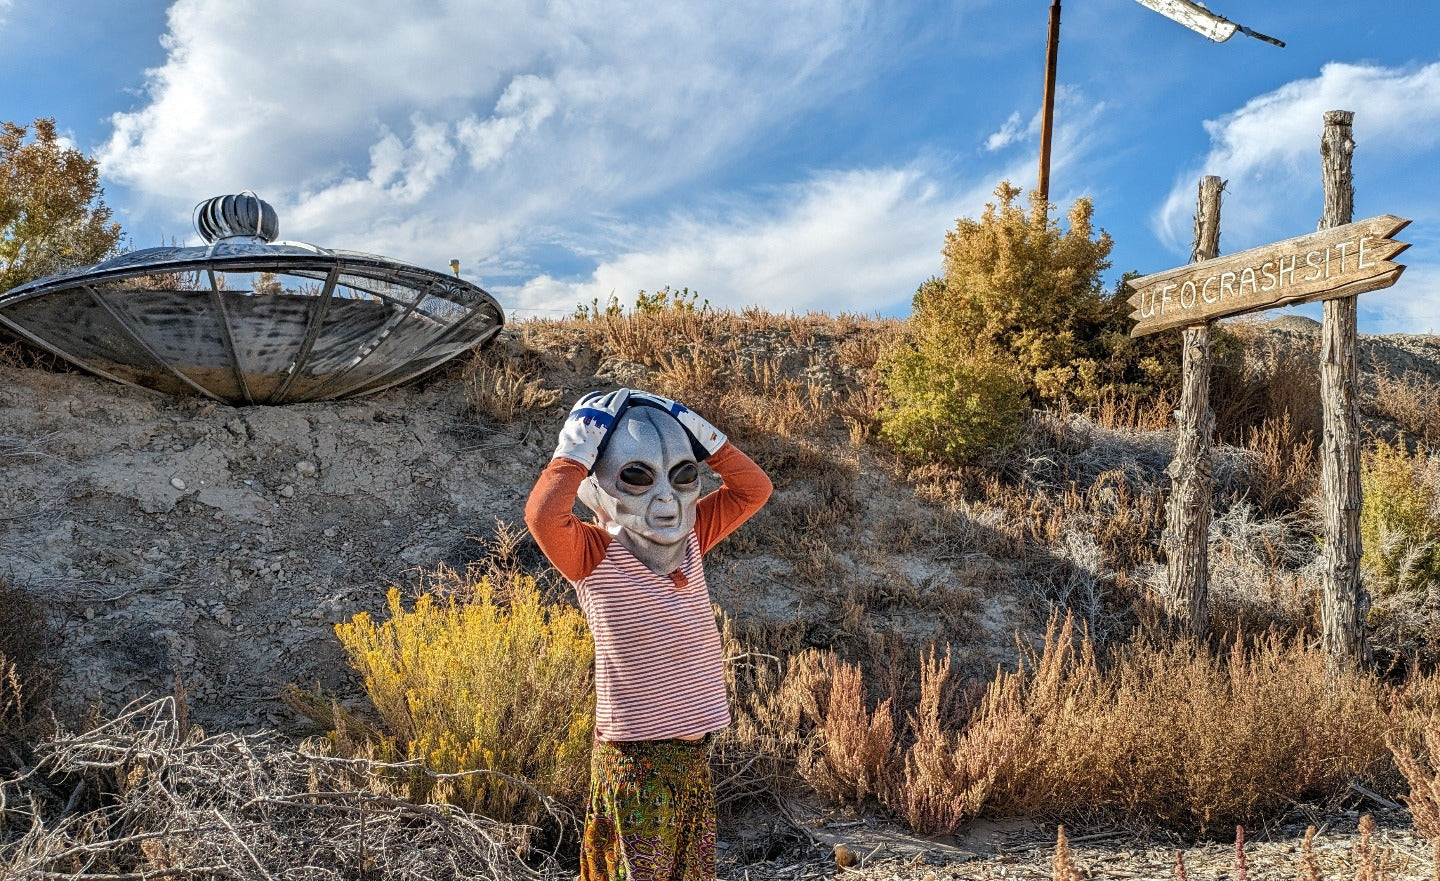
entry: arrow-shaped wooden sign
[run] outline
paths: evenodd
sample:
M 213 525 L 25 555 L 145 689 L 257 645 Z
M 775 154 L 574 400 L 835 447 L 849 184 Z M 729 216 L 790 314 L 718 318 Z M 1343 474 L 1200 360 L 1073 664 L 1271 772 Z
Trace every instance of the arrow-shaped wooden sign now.
M 1135 292 L 1127 301 L 1135 308 L 1130 317 L 1137 321 L 1131 336 L 1141 336 L 1167 329 L 1204 323 L 1212 319 L 1280 306 L 1359 294 L 1392 286 L 1406 267 L 1390 261 L 1410 245 L 1391 239 L 1411 221 L 1391 215 L 1382 215 L 1303 236 L 1133 279 L 1127 285 Z

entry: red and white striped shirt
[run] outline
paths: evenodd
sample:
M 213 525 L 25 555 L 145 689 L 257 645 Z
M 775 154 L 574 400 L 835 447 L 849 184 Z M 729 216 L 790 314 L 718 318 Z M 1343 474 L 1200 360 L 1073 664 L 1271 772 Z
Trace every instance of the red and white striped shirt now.
M 583 522 L 572 512 L 577 490 L 587 474 L 585 468 L 572 460 L 558 457 L 546 467 L 527 501 L 525 521 L 550 562 L 575 586 L 596 646 L 596 736 L 603 741 L 648 740 L 696 736 L 725 727 L 731 720 L 724 680 L 721 640 L 711 605 L 701 557 L 760 508 L 769 497 L 772 484 L 759 466 L 728 442 L 707 460 L 724 483 L 697 503 L 695 531 L 689 536 L 684 560 L 676 572 L 658 576 L 596 524 Z

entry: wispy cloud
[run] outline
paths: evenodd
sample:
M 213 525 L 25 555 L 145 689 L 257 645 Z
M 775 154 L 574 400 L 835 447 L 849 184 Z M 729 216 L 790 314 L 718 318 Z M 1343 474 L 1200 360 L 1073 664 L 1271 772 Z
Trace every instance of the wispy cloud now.
M 1354 133 L 1358 145 L 1354 157 L 1357 219 L 1382 213 L 1398 214 L 1414 221 L 1399 237 L 1415 245 L 1399 259 L 1410 267 L 1394 288 L 1361 298 L 1362 324 L 1376 332 L 1433 332 L 1440 327 L 1440 258 L 1435 257 L 1435 245 L 1440 244 L 1440 208 L 1433 199 L 1439 181 L 1432 154 L 1440 139 L 1440 64 L 1395 68 L 1370 65 L 1330 63 L 1316 77 L 1292 82 L 1248 101 L 1241 109 L 1205 124 L 1212 146 L 1200 164 L 1181 174 L 1156 215 L 1152 225 L 1163 243 L 1177 253 L 1188 250 L 1198 177 L 1214 173 L 1228 180 L 1222 212 L 1222 248 L 1236 250 L 1313 231 L 1323 206 L 1319 153 L 1324 111 L 1339 109 L 1355 110 Z
M 437 267 L 454 258 L 513 309 L 570 311 L 580 302 L 664 286 L 688 286 L 718 305 L 800 310 L 903 311 L 919 282 L 938 271 L 943 234 L 961 214 L 977 214 L 1001 177 L 1024 182 L 1033 174 L 1033 122 L 1017 113 L 991 141 L 991 157 L 956 169 L 909 156 L 878 167 L 809 168 L 800 180 L 734 190 L 717 183 L 729 166 L 775 138 L 801 112 L 835 99 L 893 52 L 903 12 L 873 0 L 738 1 L 720 5 L 671 5 L 572 0 L 562 17 L 519 2 L 494 3 L 483 18 L 444 4 L 413 7 L 400 20 L 383 0 L 328 0 L 260 9 L 217 0 L 176 0 L 169 13 L 166 63 L 149 72 L 144 106 L 113 117 L 113 136 L 100 152 L 107 177 L 127 187 L 133 208 L 185 217 L 194 201 L 218 193 L 252 188 L 278 207 L 283 236 L 371 251 Z M 1089 126 L 1104 108 L 1064 88 L 1056 164 L 1073 163 L 1086 152 Z
M 1440 334 L 1440 265 L 1434 262 L 1408 268 L 1395 288 L 1367 295 L 1359 299 L 1361 316 L 1368 333 L 1401 333 Z
M 1003 148 L 1020 140 L 1027 132 L 1027 127 L 1022 125 L 1021 114 L 1017 111 L 1011 113 L 1000 129 L 988 136 L 985 142 L 985 149 L 992 152 Z
M 872 313 L 895 311 L 907 305 L 918 283 L 939 272 L 942 237 L 959 213 L 975 213 L 983 203 L 986 191 L 947 192 L 919 168 L 860 170 L 822 174 L 759 202 L 735 206 L 711 218 L 678 215 L 639 233 L 633 245 L 576 281 L 540 276 L 513 293 L 512 299 L 544 310 L 571 311 L 580 302 L 605 301 L 612 293 L 626 303 L 637 290 L 687 286 L 715 305 L 733 307 L 756 304 L 782 310 Z

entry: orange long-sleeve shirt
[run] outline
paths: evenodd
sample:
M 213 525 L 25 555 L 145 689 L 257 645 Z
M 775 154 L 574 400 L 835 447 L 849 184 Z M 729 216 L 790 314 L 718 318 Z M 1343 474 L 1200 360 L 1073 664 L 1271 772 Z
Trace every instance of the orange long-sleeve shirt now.
M 722 486 L 698 501 L 695 531 L 687 538 L 687 552 L 680 568 L 666 576 L 655 574 L 603 529 L 574 515 L 573 504 L 587 469 L 570 459 L 556 458 L 545 468 L 527 500 L 525 520 L 542 551 L 561 573 L 574 584 L 596 645 L 596 735 L 602 740 L 644 740 L 693 736 L 725 727 L 731 721 L 724 686 L 722 649 L 704 574 L 701 556 L 763 506 L 773 487 L 762 469 L 729 442 L 706 460 L 722 479 Z

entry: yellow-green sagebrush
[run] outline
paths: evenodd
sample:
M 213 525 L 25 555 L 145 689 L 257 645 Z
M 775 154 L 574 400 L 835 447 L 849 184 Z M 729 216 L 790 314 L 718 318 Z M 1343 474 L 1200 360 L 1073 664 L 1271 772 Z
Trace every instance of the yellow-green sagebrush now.
M 492 773 L 446 778 L 442 786 L 433 775 L 485 769 L 526 782 L 544 795 L 572 808 L 579 806 L 587 786 L 593 721 L 593 650 L 582 614 L 571 606 L 544 602 L 532 578 L 516 577 L 502 604 L 488 577 L 470 585 L 464 600 L 424 594 L 407 610 L 397 589 L 388 593 L 389 620 L 378 622 L 365 612 L 335 628 L 353 667 L 357 670 L 386 730 L 371 742 L 376 758 L 388 761 L 420 760 L 432 774 L 418 772 L 409 780 L 412 800 L 448 802 L 497 819 L 534 823 L 543 809 L 527 787 Z

